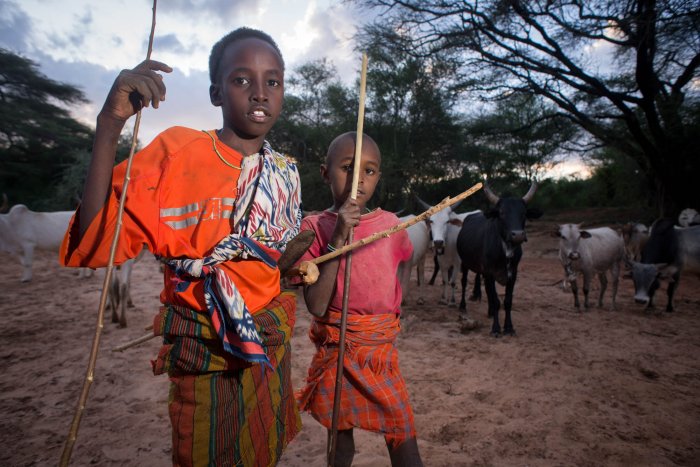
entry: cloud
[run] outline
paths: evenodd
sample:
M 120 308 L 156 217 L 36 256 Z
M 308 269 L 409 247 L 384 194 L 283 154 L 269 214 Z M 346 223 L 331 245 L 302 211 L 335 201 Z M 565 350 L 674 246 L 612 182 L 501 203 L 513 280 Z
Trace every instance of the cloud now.
M 216 21 L 224 23 L 228 23 L 232 19 L 249 16 L 250 14 L 258 11 L 262 6 L 264 2 L 260 0 L 249 0 L 241 2 L 228 0 L 169 0 L 167 4 L 169 11 L 177 11 L 190 16 L 194 13 L 196 16 L 207 17 L 209 22 Z
M 24 52 L 27 48 L 29 38 L 32 32 L 32 22 L 27 14 L 17 6 L 15 2 L 4 0 L 0 0 L 0 46 L 11 50 Z
M 189 54 L 195 51 L 197 47 L 193 45 L 189 47 L 185 47 L 183 43 L 179 40 L 175 34 L 172 33 L 154 37 L 154 48 L 164 53 L 185 54 Z

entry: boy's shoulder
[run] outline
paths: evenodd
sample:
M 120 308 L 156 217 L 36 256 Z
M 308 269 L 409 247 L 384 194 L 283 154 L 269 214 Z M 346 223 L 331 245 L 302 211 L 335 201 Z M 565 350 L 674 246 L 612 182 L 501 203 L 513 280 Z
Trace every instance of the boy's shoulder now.
M 184 146 L 196 140 L 208 137 L 203 131 L 181 126 L 174 126 L 169 128 L 168 128 L 160 133 L 157 138 L 165 141 L 170 146 Z

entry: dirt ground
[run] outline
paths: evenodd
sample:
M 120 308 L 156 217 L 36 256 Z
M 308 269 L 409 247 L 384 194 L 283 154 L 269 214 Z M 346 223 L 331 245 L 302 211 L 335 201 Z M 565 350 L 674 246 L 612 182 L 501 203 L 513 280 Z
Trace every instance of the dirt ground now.
M 610 294 L 605 295 L 605 308 L 576 313 L 571 295 L 560 286 L 563 273 L 556 254 L 557 241 L 548 234 L 554 223 L 543 220 L 531 224 L 515 294 L 513 320 L 517 337 L 490 338 L 485 301 L 468 304 L 470 314 L 481 326 L 462 334 L 456 309 L 438 305 L 440 286 L 412 287 L 398 343 L 401 365 L 415 413 L 421 454 L 426 466 L 635 466 L 700 465 L 700 279 L 690 276 L 682 277 L 673 314 L 664 313 L 665 289 L 657 296 L 658 312 L 649 313 L 633 303 L 631 280 L 621 279 L 617 311 L 610 311 Z M 57 465 L 78 400 L 94 332 L 103 274 L 80 280 L 74 270 L 58 268 L 53 254 L 41 253 L 35 260 L 33 283 L 19 283 L 20 271 L 16 259 L 0 254 L 0 265 L 7 271 L 0 292 L 3 323 L 0 334 L 0 434 L 5 448 L 0 453 L 0 466 Z M 72 457 L 72 465 L 125 466 L 170 466 L 169 423 L 166 410 L 168 383 L 166 376 L 153 377 L 149 363 L 160 347 L 156 339 L 118 354 L 111 348 L 145 334 L 157 307 L 161 280 L 155 260 L 147 257 L 135 266 L 131 292 L 136 306 L 128 310 L 128 328 L 120 329 L 106 319 L 94 380 Z M 280 466 L 325 466 L 326 431 L 308 415 L 303 416 L 304 429 L 287 449 Z M 307 337 L 310 320 L 301 300 L 293 340 L 293 377 L 296 388 L 301 387 L 313 349 Z M 381 435 L 357 431 L 355 466 L 389 466 L 389 460 Z M 423 307 L 415 304 L 419 294 L 427 300 Z M 432 261 L 425 262 L 430 275 Z

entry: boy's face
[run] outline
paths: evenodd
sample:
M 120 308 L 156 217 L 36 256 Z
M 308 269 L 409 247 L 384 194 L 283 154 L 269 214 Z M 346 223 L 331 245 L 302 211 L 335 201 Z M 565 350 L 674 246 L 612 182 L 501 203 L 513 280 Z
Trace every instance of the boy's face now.
M 327 163 L 321 165 L 321 174 L 325 182 L 330 185 L 335 208 L 339 209 L 351 193 L 354 164 L 355 141 L 352 137 L 348 136 L 337 143 L 327 158 Z M 363 209 L 371 198 L 380 179 L 381 173 L 380 169 L 381 157 L 377 146 L 371 142 L 363 141 L 361 159 L 361 168 L 359 174 L 357 200 L 359 207 Z
M 210 97 L 213 105 L 222 107 L 224 130 L 231 130 L 239 137 L 243 139 L 263 138 L 269 131 L 281 113 L 284 93 L 284 69 L 279 55 L 269 43 L 256 38 L 248 38 L 233 42 L 227 46 L 221 59 L 219 76 L 216 83 L 210 86 Z

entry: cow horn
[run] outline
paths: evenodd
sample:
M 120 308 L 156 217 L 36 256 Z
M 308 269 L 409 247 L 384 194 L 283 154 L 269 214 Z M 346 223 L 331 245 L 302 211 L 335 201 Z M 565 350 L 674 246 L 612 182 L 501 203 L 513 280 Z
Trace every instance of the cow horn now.
M 420 199 L 418 195 L 414 195 L 417 200 L 424 209 L 427 210 L 431 208 L 432 206 L 427 203 L 421 199 Z
M 533 181 L 530 186 L 529 190 L 528 191 L 522 199 L 527 204 L 530 202 L 535 193 L 537 189 L 537 182 Z
M 4 212 L 8 211 L 9 207 L 9 203 L 8 198 L 6 193 L 3 193 L 2 198 L 3 196 L 3 201 L 1 206 L 0 207 L 0 213 L 4 213 Z
M 483 188 L 483 190 L 486 195 L 488 200 L 494 205 L 498 203 L 500 199 L 490 188 L 486 179 L 484 179 Z

